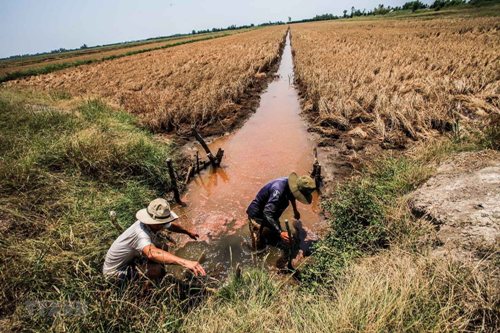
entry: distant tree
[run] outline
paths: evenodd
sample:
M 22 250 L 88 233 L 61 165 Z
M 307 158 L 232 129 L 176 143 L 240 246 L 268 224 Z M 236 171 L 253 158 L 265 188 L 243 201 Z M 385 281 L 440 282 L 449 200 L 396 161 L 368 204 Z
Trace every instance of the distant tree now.
M 444 7 L 449 7 L 453 6 L 462 5 L 466 3 L 466 1 L 464 0 L 435 0 L 430 6 L 430 8 L 435 10 L 439 10 Z M 474 1 L 470 1 L 471 4 Z
M 427 5 L 418 0 L 416 1 L 411 1 L 404 4 L 402 8 L 405 10 L 410 10 L 413 12 L 414 12 L 419 9 L 427 8 Z
M 193 35 L 196 34 L 196 30 L 193 29 L 192 32 Z
M 352 15 L 355 16 L 362 16 L 363 14 L 363 13 L 360 9 L 356 9 Z
M 88 48 L 87 44 L 83 44 L 80 48 L 81 49 L 87 49 Z
M 347 10 L 343 10 L 343 17 L 346 18 L 347 18 L 347 13 L 348 11 Z
M 289 15 L 288 20 L 288 22 L 291 22 L 292 19 Z
M 385 4 L 379 4 L 378 7 L 374 8 L 373 13 L 375 15 L 383 15 L 387 14 L 390 10 L 383 5 Z
M 320 15 L 317 15 L 313 18 L 305 21 L 315 21 L 330 20 L 334 20 L 339 18 L 339 17 L 332 14 L 324 14 Z

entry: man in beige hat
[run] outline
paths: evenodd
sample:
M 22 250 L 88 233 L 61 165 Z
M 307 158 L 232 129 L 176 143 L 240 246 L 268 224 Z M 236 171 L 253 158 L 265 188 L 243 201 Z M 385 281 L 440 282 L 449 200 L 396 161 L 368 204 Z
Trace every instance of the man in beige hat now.
M 296 173 L 292 172 L 288 177 L 284 177 L 273 180 L 266 184 L 258 193 L 247 209 L 252 237 L 254 244 L 257 248 L 261 248 L 263 244 L 261 237 L 265 229 L 269 229 L 272 235 L 286 243 L 290 242 L 287 232 L 282 230 L 279 219 L 282 214 L 291 202 L 295 219 L 300 219 L 300 215 L 296 205 L 296 200 L 304 204 L 311 204 L 312 200 L 312 193 L 316 188 L 314 180 L 308 176 L 304 176 L 298 177 Z
M 121 280 L 125 280 L 133 278 L 136 274 L 138 269 L 151 279 L 160 279 L 164 273 L 164 264 L 170 264 L 179 265 L 188 269 L 195 275 L 205 276 L 206 274 L 202 266 L 197 262 L 184 259 L 176 256 L 162 249 L 157 240 L 156 234 L 161 230 L 165 228 L 173 232 L 185 234 L 196 241 L 199 235 L 185 229 L 177 223 L 173 222 L 179 217 L 171 210 L 168 202 L 161 197 L 152 201 L 147 208 L 139 210 L 136 214 L 137 221 L 133 224 L 118 237 L 111 246 L 106 255 L 103 270 L 104 275 L 115 277 Z

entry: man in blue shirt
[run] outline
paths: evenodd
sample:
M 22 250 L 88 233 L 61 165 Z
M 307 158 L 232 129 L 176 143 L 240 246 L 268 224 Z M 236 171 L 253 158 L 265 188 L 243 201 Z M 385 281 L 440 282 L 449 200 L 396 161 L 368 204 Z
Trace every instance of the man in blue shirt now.
M 287 177 L 278 178 L 267 183 L 258 193 L 247 209 L 247 213 L 249 218 L 252 241 L 254 248 L 263 248 L 262 236 L 265 227 L 269 229 L 273 238 L 280 239 L 287 244 L 290 242 L 287 232 L 282 230 L 279 219 L 282 214 L 291 202 L 295 219 L 300 219 L 300 214 L 296 206 L 296 200 L 304 204 L 310 204 L 312 201 L 312 193 L 316 188 L 314 180 L 308 176 L 304 176 L 298 177 L 294 171 Z

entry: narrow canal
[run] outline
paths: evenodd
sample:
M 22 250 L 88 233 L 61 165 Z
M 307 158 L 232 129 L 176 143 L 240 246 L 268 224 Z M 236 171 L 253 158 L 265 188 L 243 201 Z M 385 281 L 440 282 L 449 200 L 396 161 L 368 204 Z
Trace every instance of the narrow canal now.
M 203 251 L 206 255 L 205 267 L 208 271 L 218 275 L 226 273 L 230 266 L 239 263 L 244 265 L 252 263 L 246 208 L 263 185 L 275 178 L 289 175 L 293 170 L 299 174 L 307 174 L 312 170 L 314 141 L 307 131 L 306 125 L 300 114 L 301 110 L 297 92 L 293 84 L 294 69 L 289 34 L 288 34 L 276 78 L 269 85 L 262 95 L 258 109 L 242 127 L 233 134 L 217 139 L 209 145 L 214 152 L 219 146 L 226 151 L 221 168 L 206 171 L 192 180 L 183 198 L 188 205 L 184 208 L 177 208 L 181 224 L 194 230 L 201 236 L 198 242 L 190 241 L 184 235 L 178 238 L 179 243 L 176 253 L 181 256 L 195 260 Z M 318 197 L 315 193 L 313 204 L 308 206 L 297 203 L 302 216 L 301 223 L 295 225 L 305 239 L 302 246 L 306 247 L 309 241 L 316 238 L 315 232 L 322 228 L 320 217 Z M 277 249 L 270 248 L 259 256 L 266 265 L 272 267 L 280 255 Z M 294 220 L 291 205 L 282 216 L 282 227 L 284 219 Z

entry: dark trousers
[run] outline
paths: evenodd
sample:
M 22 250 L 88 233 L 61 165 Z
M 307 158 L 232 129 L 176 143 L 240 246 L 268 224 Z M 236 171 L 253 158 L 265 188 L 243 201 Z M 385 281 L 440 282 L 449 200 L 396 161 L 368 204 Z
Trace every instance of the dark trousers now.
M 273 227 L 269 224 L 265 218 L 257 218 L 248 216 L 249 224 L 249 229 L 252 242 L 252 246 L 254 250 L 259 250 L 265 248 L 266 245 L 270 245 L 277 246 L 280 242 L 280 236 L 275 232 Z

